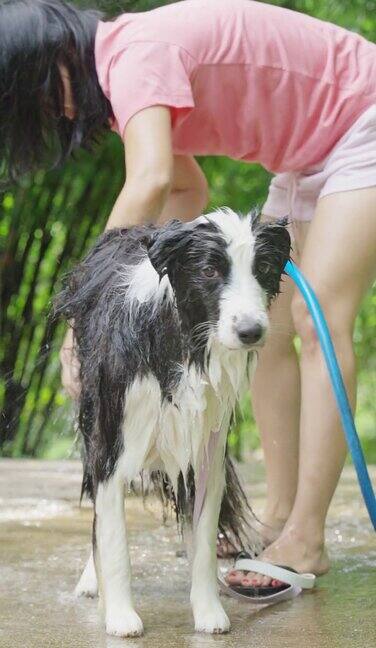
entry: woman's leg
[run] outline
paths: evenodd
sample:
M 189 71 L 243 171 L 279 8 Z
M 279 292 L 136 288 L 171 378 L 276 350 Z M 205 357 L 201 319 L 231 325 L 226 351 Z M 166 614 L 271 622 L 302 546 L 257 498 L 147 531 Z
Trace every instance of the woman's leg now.
M 272 306 L 270 314 L 270 330 L 266 346 L 260 353 L 257 368 L 251 389 L 254 414 L 260 433 L 265 459 L 267 490 L 266 506 L 262 518 L 265 527 L 261 529 L 261 534 L 266 544 L 270 544 L 281 532 L 294 504 L 298 478 L 299 429 L 300 405 L 300 379 L 298 359 L 293 342 L 295 332 L 291 314 L 291 303 L 293 292 L 293 281 L 287 276 L 283 282 L 281 294 Z
M 265 461 L 267 489 L 267 499 L 265 509 L 261 517 L 262 525 L 258 530 L 266 547 L 280 535 L 293 507 L 295 499 L 298 479 L 300 400 L 300 372 L 298 358 L 293 341 L 295 336 L 295 329 L 291 312 L 291 304 L 294 291 L 294 282 L 286 275 L 281 286 L 281 293 L 272 305 L 269 313 L 270 327 L 266 344 L 259 354 L 256 372 L 252 382 L 251 391 L 254 415 L 260 432 Z M 310 223 L 297 223 L 294 227 L 293 257 L 297 264 Z M 227 581 L 231 584 L 239 584 L 244 576 L 243 572 L 232 570 L 227 574 Z
M 292 509 L 295 500 L 298 478 L 300 402 L 300 373 L 298 357 L 294 344 L 296 332 L 291 310 L 294 287 L 293 281 L 286 275 L 281 283 L 281 293 L 272 305 L 270 311 L 270 329 L 266 345 L 260 354 L 257 368 L 251 390 L 254 414 L 261 436 L 262 447 L 264 452 L 266 472 L 267 492 L 266 506 L 262 518 L 264 526 L 261 531 L 265 544 L 269 544 L 279 536 Z M 310 223 L 306 222 L 294 222 L 292 229 L 293 246 L 292 259 L 300 265 L 300 258 Z M 268 406 L 264 407 L 266 397 Z
M 289 565 L 300 571 L 310 571 L 317 574 L 325 573 L 329 566 L 324 544 L 324 529 L 327 512 L 345 460 L 346 445 L 322 353 L 310 317 L 299 295 L 293 300 L 293 314 L 296 328 L 302 342 L 301 369 L 301 402 L 299 472 L 298 486 L 293 508 L 280 537 L 263 552 L 262 559 L 279 564 Z M 319 200 L 314 219 L 308 233 L 301 261 L 301 268 L 317 293 L 327 319 L 351 403 L 355 407 L 355 363 L 352 342 L 354 321 L 363 297 L 376 275 L 376 187 L 329 195 Z M 270 578 L 252 574 L 242 580 L 243 584 L 269 584 Z M 284 417 L 285 411 L 281 409 L 280 416 Z
M 267 489 L 267 500 L 262 519 L 265 526 L 260 530 L 266 545 L 269 544 L 279 536 L 292 509 L 295 500 L 298 478 L 300 402 L 300 372 L 298 358 L 294 344 L 295 328 L 291 311 L 291 305 L 294 292 L 294 283 L 286 274 L 283 278 L 280 294 L 271 307 L 269 316 L 270 328 L 267 343 L 260 353 L 257 368 L 251 389 L 254 415 L 260 432 L 265 461 Z M 293 248 L 292 257 L 296 263 L 300 264 L 300 257 L 310 223 L 300 222 L 293 225 Z M 265 407 L 265 395 L 269 406 Z

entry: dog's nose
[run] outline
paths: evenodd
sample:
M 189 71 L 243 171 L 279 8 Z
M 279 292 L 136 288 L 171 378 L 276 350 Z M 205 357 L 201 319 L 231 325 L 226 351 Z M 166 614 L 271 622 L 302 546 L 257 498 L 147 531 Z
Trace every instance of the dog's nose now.
M 255 322 L 251 320 L 242 320 L 236 327 L 236 331 L 239 338 L 243 345 L 250 345 L 255 344 L 260 341 L 264 333 L 264 327 L 259 323 Z

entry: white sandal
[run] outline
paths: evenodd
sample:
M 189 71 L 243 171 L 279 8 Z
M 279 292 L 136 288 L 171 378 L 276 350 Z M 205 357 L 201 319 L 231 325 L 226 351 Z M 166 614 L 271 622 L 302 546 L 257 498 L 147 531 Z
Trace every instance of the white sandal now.
M 230 585 L 225 582 L 222 577 L 218 578 L 221 591 L 227 595 L 247 603 L 262 605 L 273 604 L 294 598 L 300 594 L 303 590 L 311 589 L 315 586 L 316 577 L 314 574 L 308 573 L 301 574 L 289 567 L 275 565 L 261 561 L 243 557 L 243 552 L 239 557 L 234 566 L 234 570 L 253 572 L 261 574 L 282 581 L 282 585 L 273 587 L 271 586 L 247 587 L 239 585 Z

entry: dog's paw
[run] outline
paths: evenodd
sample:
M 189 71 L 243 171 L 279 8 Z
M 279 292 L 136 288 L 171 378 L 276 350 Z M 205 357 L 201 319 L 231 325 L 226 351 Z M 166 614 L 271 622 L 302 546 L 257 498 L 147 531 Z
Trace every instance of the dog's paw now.
M 96 579 L 90 578 L 85 578 L 85 574 L 83 574 L 80 579 L 74 591 L 75 597 L 83 597 L 94 598 L 98 596 L 98 588 Z
M 106 623 L 106 633 L 110 635 L 124 638 L 129 637 L 140 637 L 143 633 L 143 624 L 137 613 L 133 610 L 129 610 L 120 614 L 107 616 Z
M 198 609 L 194 610 L 195 630 L 198 632 L 202 632 L 214 634 L 218 634 L 227 633 L 230 629 L 230 622 L 220 602 L 216 600 L 216 602 L 206 606 L 199 610 Z
M 92 598 L 96 598 L 98 595 L 98 589 L 96 584 L 92 584 L 90 587 L 90 584 L 84 585 L 80 585 L 80 582 L 76 587 L 74 591 L 74 594 L 76 598 L 83 597 Z
M 74 591 L 76 597 L 83 597 L 95 598 L 98 594 L 98 586 L 96 572 L 94 563 L 93 556 L 91 555 L 80 578 Z

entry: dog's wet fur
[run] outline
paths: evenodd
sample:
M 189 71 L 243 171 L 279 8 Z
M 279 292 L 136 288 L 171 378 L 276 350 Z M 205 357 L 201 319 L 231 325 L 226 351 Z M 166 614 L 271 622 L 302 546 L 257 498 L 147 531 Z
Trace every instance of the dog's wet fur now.
M 132 605 L 123 500 L 125 484 L 131 485 L 140 473 L 150 476 L 164 501 L 171 500 L 180 522 L 191 526 L 196 482 L 205 459 L 211 431 L 218 432 L 218 442 L 208 470 L 207 492 L 199 523 L 194 530 L 191 597 L 196 629 L 208 632 L 221 632 L 229 630 L 229 623 L 218 597 L 216 583 L 216 535 L 218 527 L 226 534 L 230 532 L 242 545 L 248 510 L 246 499 L 226 450 L 226 440 L 235 405 L 248 386 L 257 348 L 263 341 L 268 327 L 267 308 L 279 291 L 282 272 L 290 253 L 290 239 L 285 222 L 262 223 L 257 212 L 243 218 L 227 208 L 201 217 L 190 223 L 172 221 L 160 228 L 150 226 L 111 230 L 102 236 L 83 262 L 73 270 L 55 304 L 55 314 L 72 322 L 80 366 L 81 390 L 79 409 L 79 425 L 84 441 L 84 471 L 83 490 L 89 494 L 95 505 L 93 541 L 95 563 L 105 607 L 107 632 L 120 636 L 134 636 L 142 633 L 142 624 Z M 93 557 L 91 558 L 78 587 L 78 593 L 93 593 L 96 588 Z

